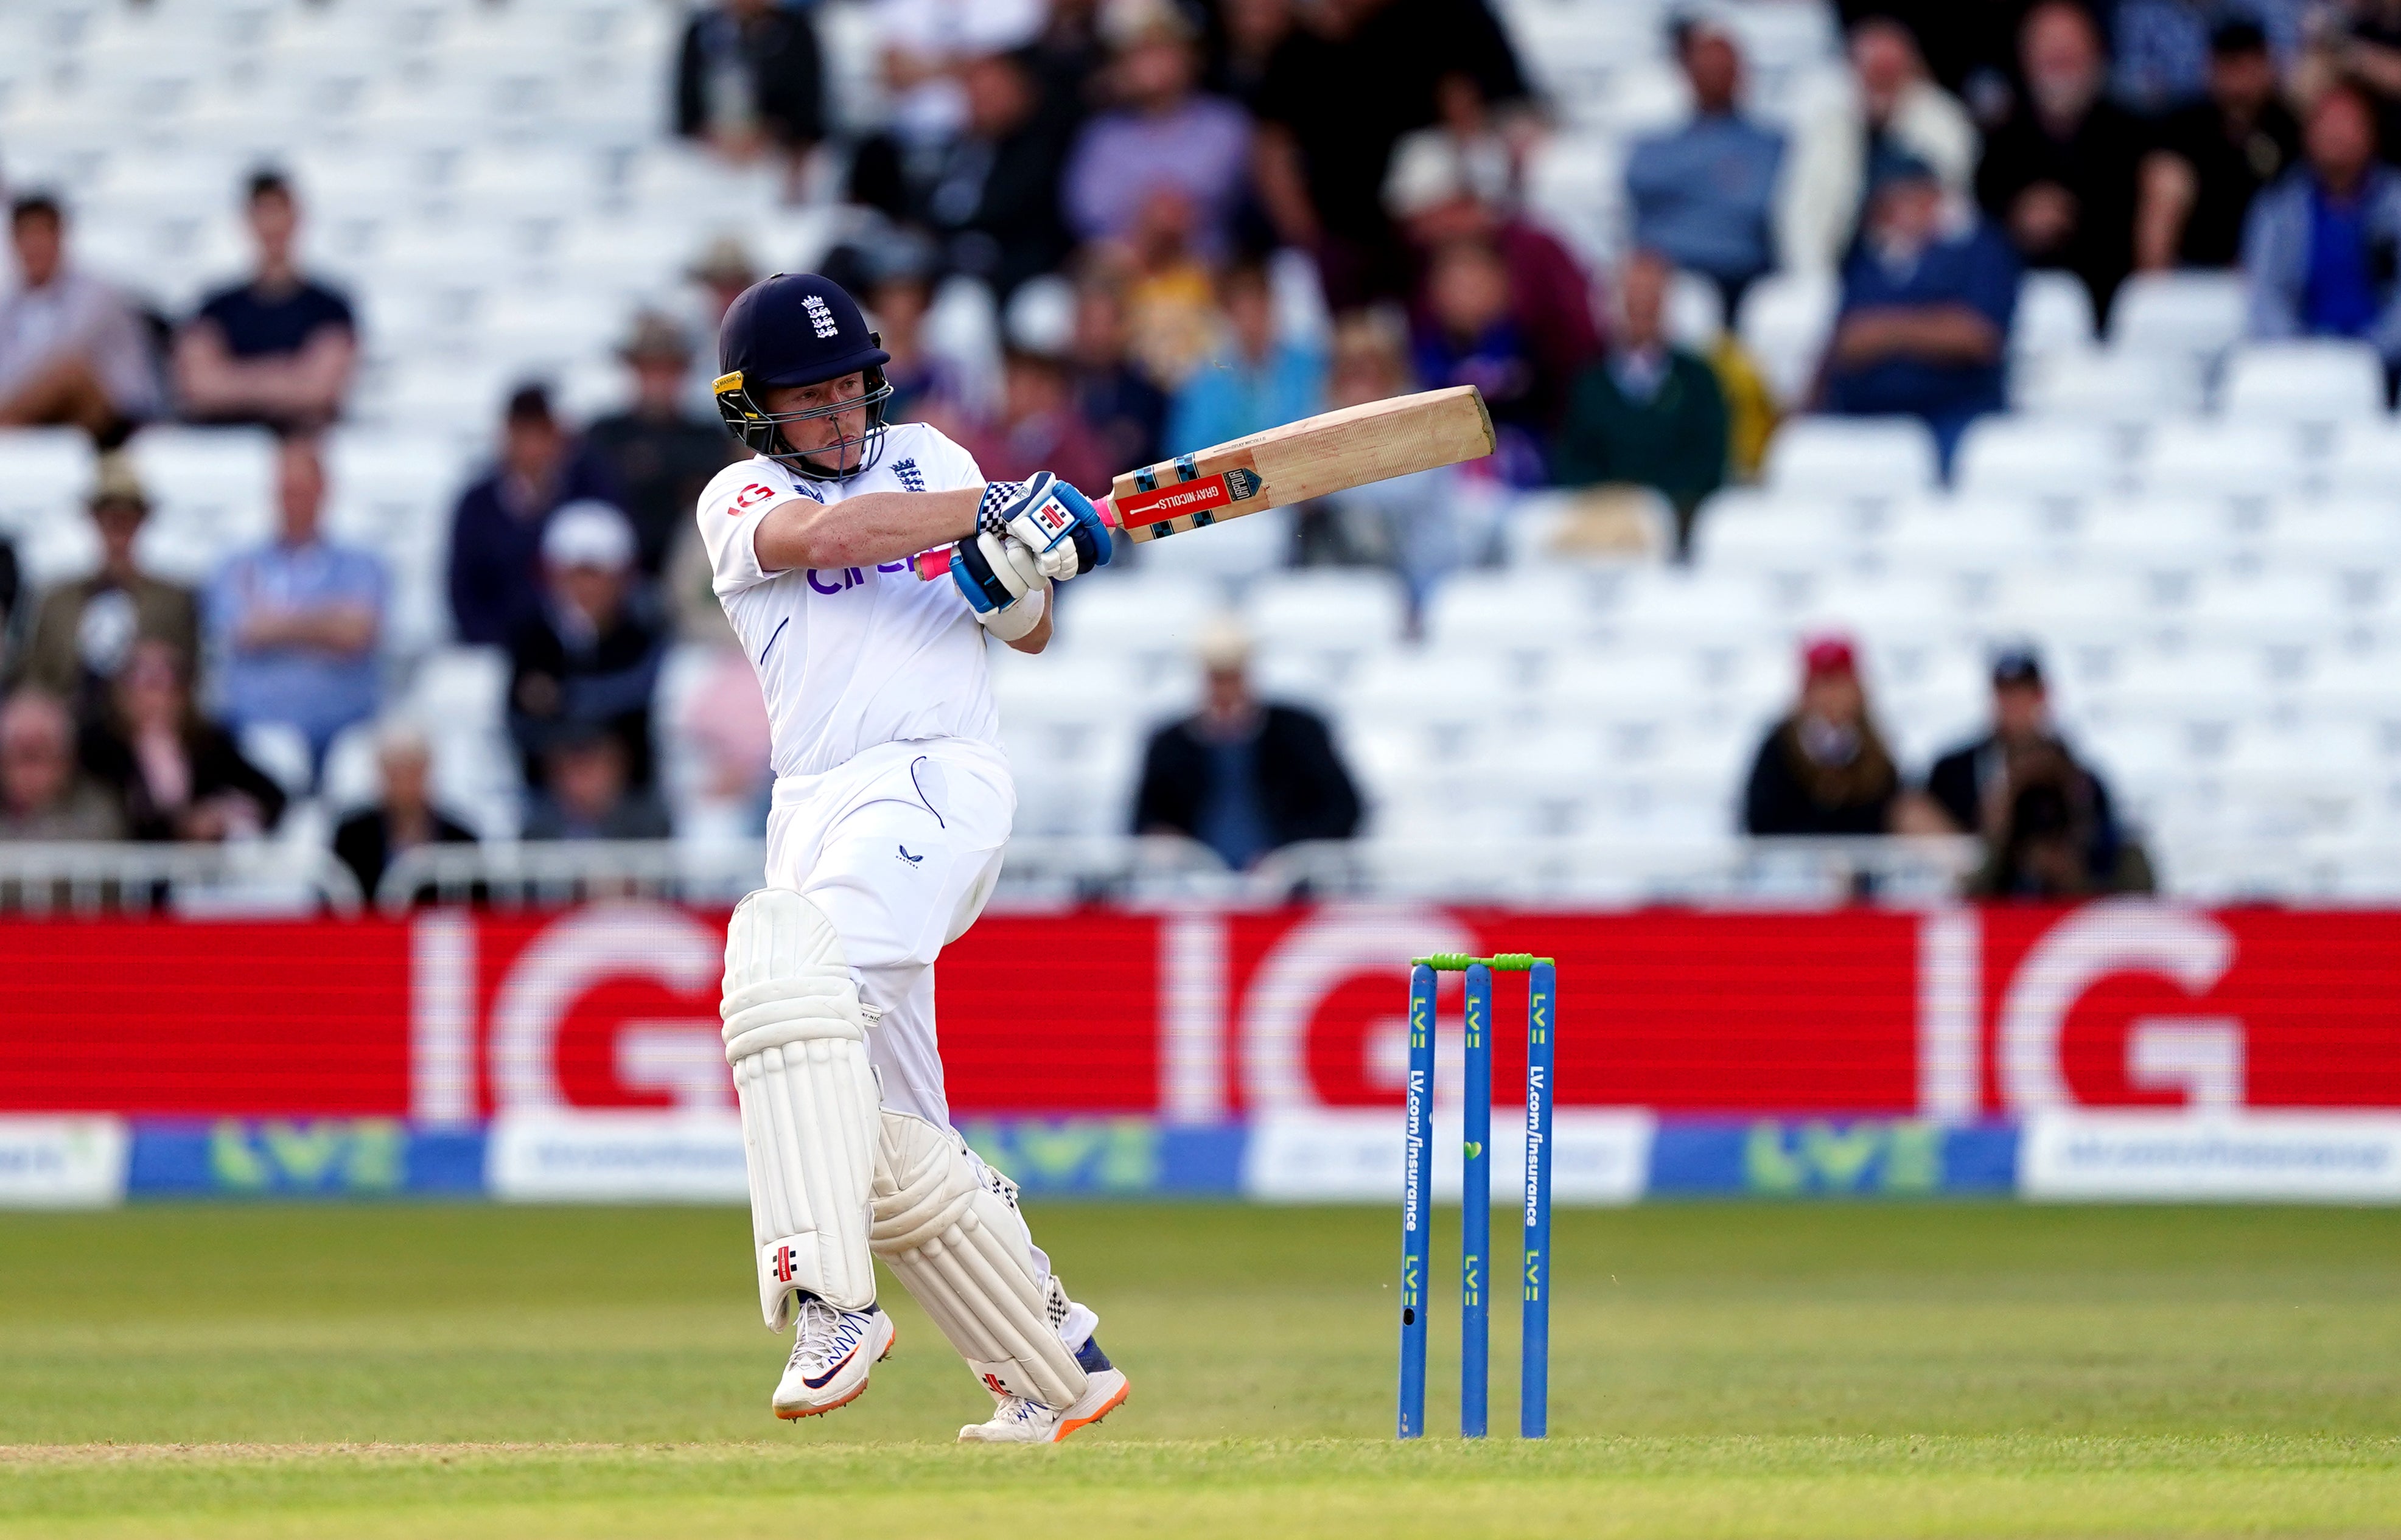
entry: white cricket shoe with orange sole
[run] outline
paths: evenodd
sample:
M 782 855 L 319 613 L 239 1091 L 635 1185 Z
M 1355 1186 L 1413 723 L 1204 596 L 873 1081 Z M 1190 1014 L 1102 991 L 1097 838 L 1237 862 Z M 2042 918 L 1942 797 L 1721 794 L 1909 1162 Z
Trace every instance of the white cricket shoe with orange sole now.
M 1028 1444 L 1057 1443 L 1084 1427 L 1098 1423 L 1126 1401 L 1131 1384 L 1124 1373 L 1114 1369 L 1096 1342 L 1089 1340 L 1077 1357 L 1087 1370 L 1086 1392 L 1071 1406 L 1061 1411 L 1007 1393 L 995 1394 L 996 1410 L 985 1424 L 963 1425 L 958 1436 L 960 1441 Z
M 872 1366 L 889 1355 L 897 1334 L 888 1316 L 873 1305 L 865 1311 L 844 1311 L 810 1297 L 801 1300 L 795 1346 L 772 1400 L 776 1417 L 790 1420 L 822 1414 L 844 1406 L 865 1391 Z

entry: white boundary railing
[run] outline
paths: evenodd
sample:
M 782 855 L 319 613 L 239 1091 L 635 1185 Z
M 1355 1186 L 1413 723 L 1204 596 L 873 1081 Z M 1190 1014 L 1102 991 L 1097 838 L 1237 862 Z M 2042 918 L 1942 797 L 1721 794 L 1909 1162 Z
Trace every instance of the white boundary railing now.
M 1800 838 L 1590 842 L 1544 838 L 1316 842 L 1284 848 L 1247 873 L 1229 872 L 1204 846 L 1173 837 L 1022 838 L 1009 845 L 995 902 L 1031 909 L 1091 902 L 1263 906 L 1305 899 L 1393 900 L 1605 908 L 1653 904 L 1822 907 L 1856 903 L 1913 906 L 1955 899 L 1983 858 L 1978 841 L 1968 838 Z M 403 911 L 422 903 L 544 908 L 622 896 L 726 906 L 763 882 L 763 846 L 757 842 L 514 842 L 423 847 L 396 858 L 374 894 L 363 894 L 349 871 L 320 847 L 282 840 L 214 845 L 0 842 L 0 915 L 172 910 L 187 914 Z M 2170 896 L 2187 901 L 2387 905 L 2401 903 L 2401 848 L 2354 841 L 2234 841 L 2170 852 L 2162 884 Z

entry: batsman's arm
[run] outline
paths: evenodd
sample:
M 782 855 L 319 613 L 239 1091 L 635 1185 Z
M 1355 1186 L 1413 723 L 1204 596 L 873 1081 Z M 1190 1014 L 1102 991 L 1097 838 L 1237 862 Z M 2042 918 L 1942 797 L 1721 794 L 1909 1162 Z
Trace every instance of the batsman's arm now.
M 863 494 L 831 505 L 803 497 L 789 498 L 767 511 L 754 531 L 754 549 L 761 569 L 769 572 L 807 568 L 830 569 L 898 561 L 972 533 L 983 487 L 934 492 L 879 492 Z

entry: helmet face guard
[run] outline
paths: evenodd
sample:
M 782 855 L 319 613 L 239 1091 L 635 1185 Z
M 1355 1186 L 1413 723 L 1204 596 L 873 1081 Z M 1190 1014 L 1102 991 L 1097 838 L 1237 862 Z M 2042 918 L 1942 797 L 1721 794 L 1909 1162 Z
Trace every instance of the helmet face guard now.
M 873 467 L 881 457 L 885 433 L 885 404 L 894 392 L 881 364 L 869 364 L 861 370 L 861 394 L 816 407 L 783 414 L 767 413 L 751 392 L 741 371 L 719 375 L 713 389 L 720 416 L 728 429 L 748 450 L 775 460 L 806 480 L 844 482 Z M 833 443 L 803 450 L 795 448 L 783 430 L 786 424 L 831 418 L 864 408 L 865 421 L 858 437 L 837 437 Z M 812 461 L 830 457 L 834 462 L 830 468 Z M 881 341 L 871 333 L 871 342 Z

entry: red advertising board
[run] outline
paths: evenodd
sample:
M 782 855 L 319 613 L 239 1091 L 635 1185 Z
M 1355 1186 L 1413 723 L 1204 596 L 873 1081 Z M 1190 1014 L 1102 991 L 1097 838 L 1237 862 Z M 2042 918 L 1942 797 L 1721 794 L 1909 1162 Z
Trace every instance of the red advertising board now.
M 2010 1113 L 2065 1104 L 2401 1107 L 2401 913 L 2197 910 L 2108 902 L 2074 910 L 1530 913 L 1418 906 L 987 915 L 939 967 L 942 1032 L 954 1109 L 961 1112 L 1151 1113 L 1204 1123 L 1270 1108 L 1391 1103 L 1399 1079 L 1406 958 L 1423 950 L 1535 950 L 1559 959 L 1558 1089 L 1562 1101 L 1684 1112 Z M 719 1104 L 731 1095 L 713 1042 L 722 917 L 644 905 L 600 905 L 562 913 L 291 922 L 32 920 L 0 925 L 0 1111 L 103 1111 L 151 1115 L 396 1115 L 460 1122 L 509 1107 Z M 1500 983 L 1500 1083 L 1510 1083 L 1522 991 Z

